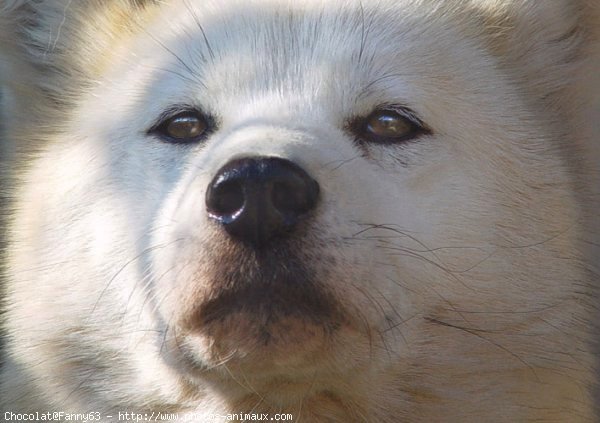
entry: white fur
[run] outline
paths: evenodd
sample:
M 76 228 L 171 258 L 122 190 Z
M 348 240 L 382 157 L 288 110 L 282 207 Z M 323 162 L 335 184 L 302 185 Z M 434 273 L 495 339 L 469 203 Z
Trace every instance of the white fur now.
M 10 219 L 5 327 L 9 333 L 0 407 L 3 411 L 142 412 L 290 412 L 300 421 L 593 421 L 596 359 L 592 348 L 599 273 L 593 266 L 597 169 L 597 129 L 587 123 L 599 83 L 580 54 L 596 53 L 595 10 L 571 1 L 540 2 L 483 0 L 444 2 L 410 0 L 373 2 L 343 1 L 170 1 L 133 10 L 125 1 L 70 1 L 7 2 L 2 19 L 4 37 L 36 7 L 39 24 L 19 34 L 2 50 L 5 97 L 10 100 L 6 140 L 16 152 L 14 216 Z M 325 286 L 365 325 L 342 328 L 324 351 L 311 342 L 281 341 L 287 353 L 265 361 L 239 345 L 225 365 L 215 361 L 213 339 L 182 331 L 178 325 L 197 299 L 209 295 L 205 276 L 220 243 L 203 205 L 207 185 L 220 167 L 232 159 L 251 155 L 279 156 L 297 162 L 321 184 L 321 202 L 302 252 Z M 399 146 L 357 145 L 344 127 L 348 117 L 366 115 L 380 104 L 403 104 L 417 112 L 433 133 Z M 145 134 L 164 110 L 179 103 L 196 104 L 219 117 L 219 129 L 202 145 L 174 146 Z M 186 373 L 171 342 L 175 333 L 211 370 L 201 374 Z

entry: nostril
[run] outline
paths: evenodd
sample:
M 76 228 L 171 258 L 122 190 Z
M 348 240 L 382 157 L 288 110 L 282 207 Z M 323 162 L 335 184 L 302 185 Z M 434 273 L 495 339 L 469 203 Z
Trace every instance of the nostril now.
M 207 206 L 209 213 L 216 215 L 221 218 L 228 216 L 232 217 L 244 207 L 245 198 L 243 188 L 239 180 L 218 181 L 210 186 L 207 195 Z

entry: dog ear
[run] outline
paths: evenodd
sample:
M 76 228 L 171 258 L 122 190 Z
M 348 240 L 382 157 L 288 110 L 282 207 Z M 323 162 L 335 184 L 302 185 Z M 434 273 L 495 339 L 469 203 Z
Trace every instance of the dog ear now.
M 470 0 L 470 8 L 476 14 L 489 49 L 499 62 L 518 82 L 531 89 L 531 96 L 547 99 L 550 106 L 557 106 L 562 94 L 576 83 L 587 58 L 590 46 L 597 41 L 600 11 L 597 0 L 552 0 L 548 1 L 514 0 Z
M 144 16 L 144 10 L 156 2 L 152 0 L 0 0 L 0 119 L 3 131 L 11 134 L 11 139 L 1 139 L 0 154 L 6 156 L 11 152 L 22 148 L 27 151 L 42 143 L 43 135 L 40 131 L 34 137 L 28 128 L 54 128 L 63 121 L 80 93 L 101 70 L 103 62 L 115 51 L 111 48 L 117 40 L 137 30 L 139 22 Z
M 600 198 L 600 184 L 597 179 L 600 174 L 600 74 L 600 0 L 470 0 L 474 12 L 478 15 L 481 30 L 485 32 L 483 39 L 487 40 L 487 47 L 507 73 L 522 89 L 523 94 L 528 102 L 538 102 L 542 108 L 561 129 L 564 134 L 564 142 L 569 144 L 568 152 L 577 151 L 578 173 L 588 175 L 580 184 L 588 186 L 588 190 Z M 597 209 L 589 214 L 597 216 Z
M 94 73 L 94 66 L 99 65 L 102 58 L 111 52 L 111 47 L 116 39 L 134 31 L 139 18 L 144 15 L 143 10 L 151 5 L 156 4 L 158 0 L 4 0 L 0 8 L 0 82 L 5 86 L 18 88 L 22 95 L 43 95 L 51 98 L 51 102 L 58 103 L 68 97 L 67 90 Z
M 159 2 L 157 0 L 4 0 L 0 8 L 0 52 L 19 50 L 40 64 L 44 61 L 39 58 L 51 59 L 63 50 L 68 49 L 72 55 L 72 47 L 78 42 L 89 42 L 89 35 L 93 33 L 94 39 L 91 44 L 96 45 L 115 33 L 112 21 L 120 19 L 124 32 L 132 28 L 140 11 Z
M 25 88 L 27 78 L 35 78 L 34 73 L 48 70 L 47 68 L 52 67 L 64 45 L 64 41 L 72 30 L 70 25 L 74 7 L 79 8 L 88 0 L 79 0 L 72 6 L 70 0 L 6 0 L 0 8 L 0 61 L 2 65 L 0 72 L 4 84 L 9 86 L 20 84 L 21 88 Z M 46 73 L 51 76 L 51 71 Z

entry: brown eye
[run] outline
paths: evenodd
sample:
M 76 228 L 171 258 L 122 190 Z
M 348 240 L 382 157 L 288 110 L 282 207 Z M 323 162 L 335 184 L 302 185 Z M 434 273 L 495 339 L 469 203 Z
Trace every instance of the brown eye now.
M 388 111 L 378 111 L 369 116 L 366 129 L 374 135 L 379 137 L 392 138 L 398 138 L 403 137 L 414 130 L 414 124 L 407 119 L 394 112 Z
M 197 112 L 193 111 L 186 111 L 166 119 L 159 124 L 152 132 L 154 132 L 161 136 L 164 140 L 172 142 L 186 143 L 198 141 L 207 131 L 209 127 L 207 119 Z
M 414 138 L 422 133 L 427 132 L 417 118 L 413 117 L 412 113 L 408 111 L 399 111 L 387 109 L 380 109 L 373 112 L 365 118 L 359 119 L 352 124 L 352 129 L 359 137 L 363 141 L 385 144 L 391 144 L 396 143 Z

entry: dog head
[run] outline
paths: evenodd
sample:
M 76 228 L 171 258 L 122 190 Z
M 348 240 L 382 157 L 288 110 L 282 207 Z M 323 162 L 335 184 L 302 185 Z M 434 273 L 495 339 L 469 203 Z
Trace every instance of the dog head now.
M 428 402 L 449 405 L 448 389 L 459 375 L 504 371 L 496 387 L 474 381 L 460 392 L 488 388 L 491 396 L 514 388 L 514 373 L 523 374 L 526 391 L 539 383 L 542 354 L 575 354 L 573 336 L 556 336 L 558 328 L 573 328 L 565 309 L 584 314 L 573 284 L 586 279 L 575 251 L 578 232 L 572 157 L 559 154 L 570 126 L 554 118 L 569 107 L 555 101 L 567 89 L 585 31 L 578 26 L 581 10 L 564 0 L 559 20 L 552 7 L 513 2 L 381 2 L 198 2 L 182 0 L 169 2 L 81 1 L 8 3 L 4 19 L 19 22 L 15 44 L 4 49 L 7 98 L 14 103 L 7 124 L 23 164 L 12 253 L 10 328 L 14 338 L 27 337 L 20 346 L 53 358 L 50 365 L 35 366 L 28 372 L 60 393 L 73 393 L 72 381 L 86 381 L 87 390 L 73 394 L 78 398 L 97 398 L 96 392 L 116 392 L 108 399 L 190 405 L 208 397 L 239 405 L 254 403 L 258 396 L 274 407 L 293 407 L 316 398 L 315 413 L 358 416 L 381 397 L 381 409 L 412 410 L 408 405 Z M 68 362 L 64 376 L 55 375 Z

